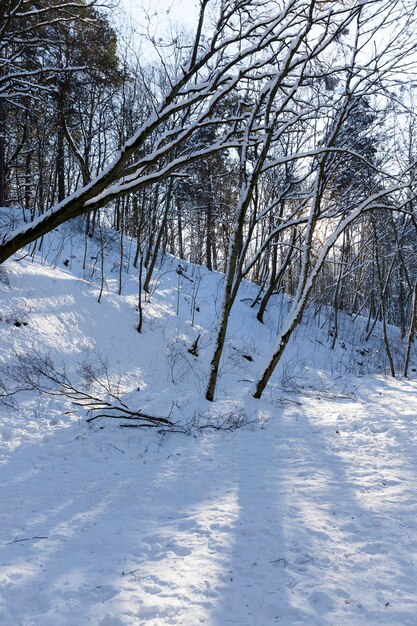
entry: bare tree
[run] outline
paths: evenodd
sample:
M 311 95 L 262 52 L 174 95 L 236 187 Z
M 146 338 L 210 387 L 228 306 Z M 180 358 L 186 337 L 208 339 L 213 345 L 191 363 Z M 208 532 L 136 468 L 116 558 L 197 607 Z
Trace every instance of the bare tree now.
M 412 14 L 402 15 L 403 3 L 292 3 L 291 10 L 280 17 L 280 37 L 276 45 L 280 49 L 278 69 L 262 89 L 248 121 L 240 153 L 242 161 L 241 192 L 235 219 L 235 229 L 230 246 L 221 317 L 207 389 L 206 399 L 213 400 L 229 316 L 242 278 L 252 269 L 278 233 L 299 226 L 304 227 L 297 286 L 290 314 L 279 339 L 279 347 L 256 387 L 255 398 L 260 396 L 306 306 L 315 278 L 336 238 L 330 237 L 323 249 L 327 250 L 319 264 L 313 265 L 313 249 L 321 223 L 333 220 L 336 233 L 338 223 L 347 226 L 356 210 L 354 201 L 343 207 L 328 200 L 328 188 L 334 174 L 335 155 L 348 155 L 372 167 L 365 157 L 349 147 L 339 147 L 337 140 L 357 105 L 357 99 L 365 95 L 383 94 L 412 52 L 413 46 L 404 42 Z M 256 223 L 270 212 L 277 199 L 259 216 L 255 216 L 253 202 L 256 185 L 264 173 L 288 162 L 302 162 L 307 189 L 295 212 L 282 218 L 245 267 L 245 256 L 251 248 L 251 239 Z M 272 156 L 279 140 L 301 126 L 304 133 L 304 148 L 301 152 Z M 364 212 L 374 200 L 384 198 L 389 190 L 377 193 L 375 188 L 367 200 L 359 205 Z M 387 42 L 381 49 L 372 50 L 372 40 L 387 35 Z M 251 145 L 254 126 L 262 130 L 255 148 Z M 327 127 L 320 129 L 320 119 L 328 119 Z M 245 232 L 247 215 L 250 208 L 249 225 Z M 291 25 L 287 30 L 287 19 Z
M 112 162 L 96 177 L 60 203 L 17 232 L 5 236 L 0 246 L 0 263 L 17 250 L 68 220 L 101 207 L 121 196 L 129 194 L 151 184 L 165 179 L 185 165 L 209 153 L 238 146 L 242 135 L 239 123 L 243 115 L 224 121 L 217 118 L 216 105 L 232 91 L 238 91 L 246 81 L 259 82 L 263 67 L 269 66 L 270 72 L 279 55 L 274 48 L 278 45 L 283 51 L 284 39 L 289 40 L 294 17 L 308 9 L 306 3 L 292 0 L 283 11 L 268 11 L 250 0 L 223 3 L 215 26 L 208 41 L 202 39 L 202 30 L 205 23 L 208 0 L 203 0 L 195 37 L 188 59 L 184 59 L 179 75 L 170 78 L 169 88 L 159 102 L 155 102 L 153 111 L 131 138 L 127 140 Z M 222 137 L 209 146 L 198 140 L 198 129 L 222 123 L 223 129 Z M 192 150 L 179 151 L 179 147 L 193 136 L 197 138 Z M 289 16 L 285 22 L 282 18 L 283 13 Z

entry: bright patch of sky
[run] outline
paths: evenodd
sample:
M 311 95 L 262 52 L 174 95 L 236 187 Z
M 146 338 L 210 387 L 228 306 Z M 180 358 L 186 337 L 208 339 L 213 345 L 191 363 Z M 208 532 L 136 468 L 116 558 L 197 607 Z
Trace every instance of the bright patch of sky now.
M 133 46 L 142 56 L 150 62 L 168 54 L 169 45 L 181 32 L 194 33 L 199 13 L 199 0 L 121 0 L 117 17 L 122 31 Z
M 163 36 L 173 26 L 180 26 L 192 29 L 197 21 L 199 5 L 198 0 L 158 0 L 154 1 L 146 0 L 122 0 L 122 5 L 127 14 L 132 20 L 133 25 L 141 32 L 146 28 L 150 19 L 152 35 Z

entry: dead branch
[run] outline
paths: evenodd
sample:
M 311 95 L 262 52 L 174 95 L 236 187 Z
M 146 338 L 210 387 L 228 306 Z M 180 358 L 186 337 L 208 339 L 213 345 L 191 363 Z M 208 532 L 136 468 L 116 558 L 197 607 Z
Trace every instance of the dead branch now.
M 29 354 L 15 354 L 15 363 L 3 368 L 3 373 L 18 384 L 13 391 L 7 391 L 3 382 L 4 393 L 0 393 L 0 397 L 4 403 L 6 398 L 24 391 L 37 391 L 44 395 L 62 397 L 70 401 L 73 405 L 89 411 L 90 415 L 86 421 L 90 423 L 101 418 L 129 420 L 143 422 L 134 426 L 149 427 L 171 427 L 176 424 L 168 417 L 150 415 L 138 410 L 130 409 L 111 387 L 110 377 L 107 368 L 105 374 L 105 383 L 102 382 L 92 366 L 88 365 L 88 383 L 94 383 L 100 392 L 105 393 L 107 397 L 103 397 L 86 389 L 80 388 L 73 383 L 67 374 L 65 368 L 59 371 L 49 355 L 42 355 L 35 349 Z M 84 363 L 82 371 L 87 371 Z M 102 359 L 100 365 L 105 366 Z

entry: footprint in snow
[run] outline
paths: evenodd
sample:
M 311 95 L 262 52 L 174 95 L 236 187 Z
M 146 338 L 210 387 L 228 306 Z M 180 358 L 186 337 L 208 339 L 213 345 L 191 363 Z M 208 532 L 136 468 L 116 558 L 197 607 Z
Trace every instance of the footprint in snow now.
M 373 555 L 380 554 L 384 554 L 386 551 L 381 544 L 375 543 L 371 543 L 367 544 L 362 548 L 365 553 Z
M 321 615 L 330 612 L 334 610 L 334 603 L 330 596 L 326 593 L 321 591 L 314 591 L 308 598 L 310 603 L 316 612 Z
M 111 614 L 107 613 L 105 617 L 100 621 L 98 626 L 123 626 L 123 622 L 118 618 L 111 615 Z
M 191 554 L 192 550 L 186 546 L 177 544 L 169 544 L 168 546 L 168 550 L 172 552 L 177 556 L 187 556 Z
M 112 598 L 116 595 L 117 595 L 118 591 L 113 588 L 112 586 L 108 585 L 100 585 L 96 587 L 95 587 L 93 591 L 96 597 L 98 597 L 101 602 L 110 600 Z

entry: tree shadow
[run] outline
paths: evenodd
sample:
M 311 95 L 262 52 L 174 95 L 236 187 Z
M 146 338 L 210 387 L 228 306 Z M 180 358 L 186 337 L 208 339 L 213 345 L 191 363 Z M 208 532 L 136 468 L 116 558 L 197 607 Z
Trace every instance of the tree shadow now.
M 417 547 L 416 526 L 412 512 L 415 507 L 417 464 L 406 448 L 391 445 L 390 427 L 369 428 L 369 419 L 378 419 L 378 415 L 369 416 L 370 405 L 359 406 L 354 402 L 337 404 L 315 400 L 294 416 L 299 435 L 294 434 L 293 458 L 286 464 L 285 479 L 288 483 L 286 501 L 288 511 L 290 502 L 293 509 L 288 519 L 283 522 L 288 545 L 299 546 L 298 551 L 305 554 L 305 572 L 295 570 L 291 590 L 291 605 L 304 608 L 309 617 L 306 621 L 294 614 L 294 622 L 289 619 L 287 623 L 330 624 L 374 624 L 389 623 L 414 624 L 417 611 L 413 582 L 417 574 L 416 565 L 408 553 Z M 400 421 L 409 419 L 407 414 L 398 417 Z M 289 556 L 293 564 L 301 561 Z
M 0 609 L 0 623 L 39 626 L 86 624 L 105 626 L 168 626 L 179 624 L 218 626 L 358 624 L 414 624 L 417 610 L 413 584 L 417 574 L 413 555 L 417 548 L 415 505 L 416 463 L 410 455 L 401 458 L 383 437 L 391 437 L 389 431 L 371 432 L 364 421 L 356 428 L 350 416 L 360 408 L 349 401 L 338 405 L 339 419 L 331 402 L 313 401 L 277 412 L 263 429 L 185 438 L 174 436 L 161 443 L 153 433 L 125 432 L 111 426 L 87 430 L 76 423 L 33 445 L 22 446 L 0 470 L 2 485 L 0 505 L 2 535 L 0 547 L 2 602 Z
M 226 583 L 230 530 L 236 517 L 234 485 L 229 484 L 221 467 L 225 450 L 218 449 L 216 436 L 198 439 L 173 437 L 160 446 L 153 433 L 127 435 L 113 427 L 86 431 L 83 426 L 75 424 L 38 443 L 21 446 L 7 464 L 0 465 L 0 477 L 3 485 L 0 502 L 2 535 L 0 547 L 2 602 L 0 606 L 0 622 L 6 624 L 25 623 L 37 626 L 87 624 L 110 626 L 133 624 L 172 624 L 191 615 L 191 623 L 207 623 Z M 231 442 L 224 440 L 219 443 L 227 447 Z

